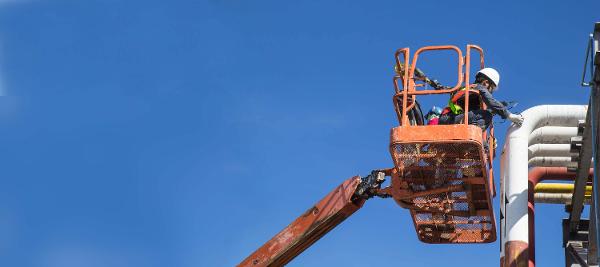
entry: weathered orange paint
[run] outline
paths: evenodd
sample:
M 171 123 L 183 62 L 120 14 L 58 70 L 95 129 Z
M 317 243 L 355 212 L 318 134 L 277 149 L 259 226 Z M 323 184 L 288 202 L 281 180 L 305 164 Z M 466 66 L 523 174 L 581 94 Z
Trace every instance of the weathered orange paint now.
M 390 151 L 394 160 L 395 168 L 391 174 L 392 179 L 390 187 L 385 189 L 399 205 L 410 210 L 418 237 L 422 241 L 428 243 L 488 243 L 496 240 L 495 220 L 491 198 L 492 185 L 487 177 L 488 169 L 482 143 L 482 130 L 476 126 L 460 124 L 456 125 L 406 126 L 394 127 L 391 132 Z
M 353 196 L 360 182 L 360 177 L 356 176 L 345 181 L 326 196 L 262 246 L 243 261 L 237 266 L 282 266 L 286 264 L 322 237 L 356 211 L 361 208 L 365 201 L 364 199 L 353 199 Z

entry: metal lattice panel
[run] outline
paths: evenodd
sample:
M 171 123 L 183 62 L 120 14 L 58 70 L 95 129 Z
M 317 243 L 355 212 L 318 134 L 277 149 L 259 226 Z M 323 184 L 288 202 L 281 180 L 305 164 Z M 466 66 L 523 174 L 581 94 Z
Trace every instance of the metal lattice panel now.
M 482 146 L 473 142 L 433 142 L 429 143 L 395 143 L 392 147 L 392 155 L 398 170 L 399 176 L 404 186 L 412 192 L 416 197 L 403 201 L 409 207 L 419 239 L 427 243 L 476 243 L 491 242 L 495 240 L 495 229 L 488 188 L 485 161 L 482 161 Z

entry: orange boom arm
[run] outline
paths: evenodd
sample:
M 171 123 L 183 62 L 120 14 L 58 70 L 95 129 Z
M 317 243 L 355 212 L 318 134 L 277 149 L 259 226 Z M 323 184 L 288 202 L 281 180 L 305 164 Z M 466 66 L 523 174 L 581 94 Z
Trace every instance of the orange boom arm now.
M 262 246 L 244 260 L 238 266 L 248 267 L 251 266 L 280 266 L 285 265 L 350 216 L 355 212 L 362 207 L 367 198 L 371 197 L 384 180 L 384 174 L 380 172 L 374 172 L 373 174 L 363 178 L 356 176 L 345 181 L 326 196 Z

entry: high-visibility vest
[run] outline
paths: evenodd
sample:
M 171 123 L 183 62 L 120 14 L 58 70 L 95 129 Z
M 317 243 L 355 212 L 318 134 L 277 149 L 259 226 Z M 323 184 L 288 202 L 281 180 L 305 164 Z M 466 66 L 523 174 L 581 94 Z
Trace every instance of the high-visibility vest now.
M 476 99 L 479 101 L 479 105 L 481 105 L 481 97 L 479 91 L 475 89 L 471 89 L 467 90 L 463 87 L 451 95 L 451 96 L 448 103 L 448 107 L 452 113 L 456 115 L 461 114 L 464 112 L 462 107 L 459 102 L 462 99 L 464 105 L 465 92 L 469 92 L 470 96 L 469 97 L 470 102 Z M 470 104 L 470 110 L 473 110 L 473 108 Z M 481 107 L 479 106 L 475 108 L 479 109 Z

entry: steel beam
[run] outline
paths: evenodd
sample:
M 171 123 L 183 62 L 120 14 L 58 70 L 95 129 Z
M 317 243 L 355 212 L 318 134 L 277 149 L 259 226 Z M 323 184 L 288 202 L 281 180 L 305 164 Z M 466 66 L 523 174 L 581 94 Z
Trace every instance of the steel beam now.
M 591 223 L 589 231 L 589 241 L 588 262 L 591 264 L 598 264 L 600 255 L 598 253 L 598 245 L 600 242 L 597 231 L 599 227 L 599 221 L 598 217 L 600 214 L 600 206 L 596 201 L 600 199 L 600 192 L 598 176 L 595 170 L 600 170 L 600 161 L 598 161 L 598 152 L 600 149 L 600 128 L 598 127 L 600 116 L 600 53 L 599 49 L 600 37 L 600 22 L 595 24 L 592 43 L 593 75 L 591 85 L 591 94 L 590 103 L 592 111 L 591 125 L 592 131 L 592 140 L 593 144 L 592 149 L 592 154 L 594 159 L 593 164 L 594 169 L 592 206 L 590 214 L 590 219 Z
M 596 240 L 597 240 L 597 223 L 595 213 L 595 208 L 596 204 L 593 199 L 591 206 L 590 217 L 590 223 L 588 231 L 588 243 L 587 260 L 588 264 L 593 265 L 598 265 L 598 248 Z
M 569 243 L 565 248 L 565 260 L 566 266 L 571 267 L 587 267 L 589 266 L 581 255 L 581 254 L 585 254 L 585 248 L 583 248 L 581 243 Z
M 592 153 L 592 147 L 591 111 L 590 104 L 588 108 L 585 121 L 582 142 L 576 174 L 573 197 L 571 202 L 572 206 L 571 212 L 569 218 L 569 228 L 571 232 L 577 231 L 576 230 L 580 220 L 584 205 L 585 189 L 588 175 L 591 163 Z
M 570 221 L 567 219 L 563 219 L 563 246 L 565 249 L 565 266 L 572 267 L 578 267 L 597 266 L 597 265 L 588 263 L 588 255 L 589 251 L 588 242 L 589 232 L 590 224 L 589 226 L 590 221 L 583 218 L 577 226 L 576 231 L 570 231 Z
M 599 256 L 598 251 L 599 237 L 597 231 L 599 224 L 600 205 L 596 201 L 600 199 L 600 192 L 598 176 L 595 170 L 600 170 L 600 163 L 597 159 L 600 148 L 600 128 L 598 127 L 600 116 L 600 51 L 598 50 L 600 41 L 600 23 L 596 23 L 594 29 L 590 46 L 588 48 L 591 53 L 585 56 L 591 56 L 592 62 L 590 71 L 592 75 L 590 83 L 586 83 L 582 81 L 582 85 L 590 86 L 590 98 L 582 135 L 581 146 L 577 146 L 579 152 L 575 183 L 571 210 L 569 215 L 569 219 L 563 221 L 563 245 L 565 248 L 565 262 L 566 266 L 598 266 Z M 584 205 L 584 201 L 587 178 L 590 167 L 594 168 L 592 200 L 589 220 L 581 219 L 581 215 Z M 584 69 L 584 79 L 585 77 L 585 67 Z M 590 162 L 593 157 L 593 162 Z

